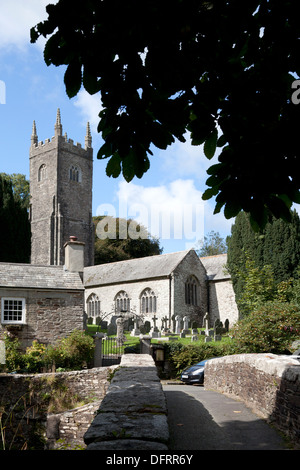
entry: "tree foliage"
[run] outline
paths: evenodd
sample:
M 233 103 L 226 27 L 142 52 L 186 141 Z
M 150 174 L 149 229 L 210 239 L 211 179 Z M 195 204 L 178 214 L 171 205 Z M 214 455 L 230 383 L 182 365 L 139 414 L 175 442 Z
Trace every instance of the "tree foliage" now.
M 273 301 L 261 305 L 249 315 L 238 322 L 231 331 L 235 342 L 240 352 L 253 353 L 271 352 L 277 354 L 283 353 L 291 350 L 292 342 L 299 339 L 300 329 L 300 316 L 299 307 L 288 303 Z
M 259 272 L 270 268 L 276 285 L 284 282 L 288 282 L 290 278 L 298 278 L 298 269 L 300 262 L 300 218 L 295 210 L 291 214 L 291 222 L 287 223 L 274 218 L 266 225 L 265 229 L 257 233 L 252 230 L 249 221 L 249 217 L 246 213 L 242 212 L 237 216 L 231 230 L 231 236 L 227 237 L 228 252 L 227 253 L 227 264 L 233 283 L 233 287 L 237 298 L 240 298 L 245 288 L 245 280 L 250 272 L 254 279 L 256 275 L 259 280 Z
M 203 144 L 206 157 L 211 159 L 219 145 L 221 152 L 217 164 L 210 166 L 204 199 L 216 198 L 215 213 L 224 208 L 225 218 L 235 217 L 241 209 L 249 213 L 252 226 L 256 229 L 265 225 L 270 214 L 290 220 L 290 208 L 293 202 L 300 202 L 300 181 L 298 167 L 298 132 L 299 108 L 291 101 L 294 73 L 300 74 L 297 2 L 290 0 L 197 0 L 144 0 L 142 5 L 135 0 L 89 0 L 75 4 L 70 0 L 59 0 L 56 5 L 51 4 L 46 7 L 48 18 L 31 29 L 31 42 L 36 42 L 41 35 L 47 38 L 44 54 L 46 65 L 67 66 L 64 78 L 67 95 L 71 98 L 77 95 L 82 85 L 89 94 L 101 93 L 102 107 L 98 129 L 105 141 L 98 153 L 98 159 L 109 158 L 106 171 L 109 176 L 117 177 L 122 173 L 128 182 L 135 176 L 140 178 L 149 168 L 153 145 L 164 150 L 177 139 L 184 143 L 186 131 L 190 133 L 193 146 Z
M 219 232 L 216 232 L 212 231 L 207 234 L 208 235 L 203 237 L 205 238 L 199 242 L 201 248 L 197 249 L 196 247 L 196 253 L 197 253 L 199 257 L 211 256 L 220 254 L 224 254 L 227 252 L 227 248 L 226 243 L 222 237 L 220 236 Z
M 116 218 L 109 218 L 102 216 L 93 217 L 96 228 L 95 247 L 95 252 L 94 261 L 95 265 L 143 257 L 147 256 L 158 255 L 162 253 L 162 248 L 160 248 L 159 241 L 148 233 L 145 228 L 132 219 L 127 220 Z M 101 232 L 97 229 L 98 222 L 102 223 Z M 125 228 L 124 234 L 121 231 Z M 133 238 L 130 234 L 135 236 Z
M 19 192 L 14 190 L 15 186 L 12 185 L 11 179 L 8 175 L 4 176 L 0 176 L 0 257 L 0 261 L 5 262 L 16 262 L 25 263 L 30 261 L 31 232 L 26 205 Z M 19 181 L 23 178 L 16 178 Z

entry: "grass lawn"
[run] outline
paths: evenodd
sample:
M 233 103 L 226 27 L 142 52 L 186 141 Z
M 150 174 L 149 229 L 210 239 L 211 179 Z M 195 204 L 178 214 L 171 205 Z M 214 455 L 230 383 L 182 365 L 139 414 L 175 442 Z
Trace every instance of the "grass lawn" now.
M 173 338 L 177 338 L 173 342 L 179 342 L 185 345 L 189 345 L 191 344 L 196 346 L 204 343 L 204 335 L 198 335 L 198 341 L 191 342 L 191 336 L 187 336 L 181 339 L 179 335 L 172 335 Z M 125 331 L 126 340 L 125 345 L 127 347 L 133 347 L 139 344 L 139 337 L 130 336 L 130 332 Z M 88 325 L 88 334 L 94 334 L 97 332 L 107 333 L 107 330 L 101 329 L 96 325 Z M 165 344 L 168 340 L 164 340 L 165 336 L 161 338 L 152 338 L 151 341 L 152 344 Z M 228 336 L 224 335 L 222 337 L 222 342 L 229 342 L 232 340 Z M 198 333 L 200 332 L 201 328 L 198 328 Z M 212 343 L 214 342 L 212 339 Z M 173 340 L 169 341 L 170 342 Z

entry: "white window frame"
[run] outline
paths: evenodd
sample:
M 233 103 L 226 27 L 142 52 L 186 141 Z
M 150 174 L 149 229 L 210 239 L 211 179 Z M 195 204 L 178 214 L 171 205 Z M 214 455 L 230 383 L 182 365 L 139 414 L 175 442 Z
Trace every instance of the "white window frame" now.
M 2 297 L 1 300 L 1 323 L 4 324 L 25 324 L 26 314 L 26 303 L 25 298 L 15 297 Z M 18 314 L 16 312 L 16 316 L 12 319 L 5 319 L 5 303 L 6 301 L 21 302 L 22 310 L 21 319 L 16 319 L 16 318 Z M 13 312 L 15 311 L 14 309 Z

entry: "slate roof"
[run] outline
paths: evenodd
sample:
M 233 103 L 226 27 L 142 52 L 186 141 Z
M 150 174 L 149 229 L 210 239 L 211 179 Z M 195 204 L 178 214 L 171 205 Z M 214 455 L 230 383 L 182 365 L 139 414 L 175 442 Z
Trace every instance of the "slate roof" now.
M 222 255 L 217 255 L 205 257 L 201 257 L 200 259 L 205 269 L 207 274 L 208 280 L 227 280 L 231 277 L 229 273 L 225 270 L 225 266 L 227 262 L 227 254 L 220 254 Z
M 149 279 L 166 277 L 171 274 L 188 253 L 190 250 L 175 253 L 158 255 L 104 264 L 84 268 L 84 286 L 87 287 L 98 285 L 108 285 Z
M 9 263 L 0 263 L 0 287 L 27 288 L 55 289 L 70 290 L 83 290 L 83 286 L 79 273 L 66 271 L 63 266 L 51 266 Z

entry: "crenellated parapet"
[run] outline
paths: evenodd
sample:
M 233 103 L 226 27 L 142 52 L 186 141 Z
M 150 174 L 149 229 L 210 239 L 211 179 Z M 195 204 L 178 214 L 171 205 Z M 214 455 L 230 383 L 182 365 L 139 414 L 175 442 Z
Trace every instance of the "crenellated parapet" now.
M 38 141 L 38 137 L 36 127 L 36 123 L 37 122 L 33 121 L 31 140 L 30 155 L 35 154 L 41 150 L 44 152 L 48 150 L 47 147 L 49 147 L 49 151 L 56 146 L 61 145 L 65 150 L 69 150 L 72 152 L 76 151 L 76 148 L 86 153 L 81 152 L 81 156 L 92 157 L 92 139 L 90 130 L 90 126 L 89 121 L 87 124 L 85 140 L 85 144 L 82 148 L 82 144 L 77 141 L 75 145 L 73 139 L 68 138 L 67 133 L 62 134 L 62 128 L 60 112 L 58 108 L 57 113 L 56 121 L 54 127 L 55 134 L 52 138 L 48 138 L 43 141 Z

